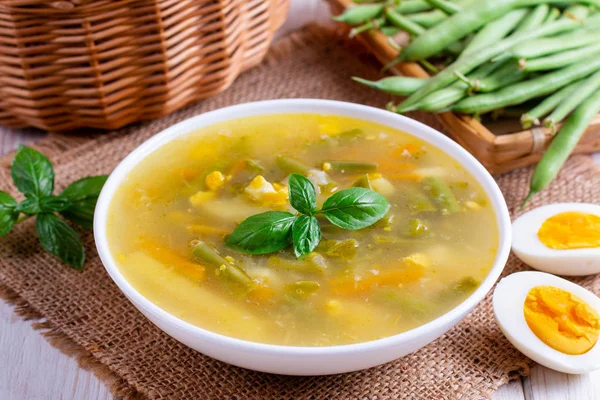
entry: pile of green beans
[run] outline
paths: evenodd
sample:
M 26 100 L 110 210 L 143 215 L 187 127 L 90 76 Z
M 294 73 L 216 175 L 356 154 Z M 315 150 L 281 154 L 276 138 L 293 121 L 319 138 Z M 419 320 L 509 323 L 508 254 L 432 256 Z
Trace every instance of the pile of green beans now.
M 435 74 L 429 78 L 387 77 L 375 82 L 353 76 L 356 82 L 393 95 L 408 97 L 399 104 L 387 104 L 390 111 L 401 113 L 416 110 L 435 112 L 452 111 L 482 117 L 489 113 L 492 117 L 512 115 L 517 110 L 522 113 L 520 121 L 525 130 L 539 124 L 545 126 L 556 136 L 536 169 L 528 199 L 548 185 L 575 146 L 594 115 L 600 111 L 600 28 L 600 0 L 402 0 L 353 0 L 356 4 L 334 19 L 352 26 L 352 34 L 378 30 L 391 38 L 400 31 L 408 32 L 411 41 L 404 47 L 397 46 L 400 54 L 387 68 L 404 61 L 417 61 Z

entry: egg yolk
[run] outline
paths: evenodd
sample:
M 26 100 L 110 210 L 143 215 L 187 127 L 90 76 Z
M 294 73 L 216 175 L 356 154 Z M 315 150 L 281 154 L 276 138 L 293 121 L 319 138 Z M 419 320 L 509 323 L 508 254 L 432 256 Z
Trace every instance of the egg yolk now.
M 548 286 L 539 286 L 531 289 L 528 294 L 524 304 L 524 316 L 529 327 L 539 339 L 552 348 L 563 353 L 573 355 L 583 354 L 590 350 L 597 342 L 600 332 L 600 318 L 597 312 L 581 299 L 571 293 L 556 287 Z
M 589 248 L 595 248 L 600 247 L 600 216 L 588 213 L 578 212 L 564 212 L 551 217 L 544 222 L 538 232 L 538 237 L 543 244 L 552 249 L 566 249 Z

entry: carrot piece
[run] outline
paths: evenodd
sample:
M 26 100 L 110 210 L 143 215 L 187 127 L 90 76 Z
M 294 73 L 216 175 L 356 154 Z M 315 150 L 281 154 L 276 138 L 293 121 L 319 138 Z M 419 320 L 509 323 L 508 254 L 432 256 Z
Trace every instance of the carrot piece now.
M 423 277 L 425 269 L 422 266 L 414 265 L 408 268 L 404 264 L 400 267 L 392 271 L 384 272 L 377 275 L 372 275 L 360 280 L 356 280 L 352 278 L 347 278 L 335 279 L 330 282 L 333 293 L 340 295 L 346 295 L 365 294 L 376 288 L 387 286 L 396 286 L 405 283 L 413 282 Z
M 191 233 L 195 234 L 212 235 L 224 235 L 232 233 L 233 228 L 229 229 L 222 228 L 199 224 L 191 224 L 186 226 L 186 230 Z
M 137 246 L 147 254 L 156 260 L 171 267 L 173 267 L 176 272 L 196 282 L 202 281 L 205 273 L 205 267 L 192 261 L 172 250 L 148 238 L 140 237 L 136 242 Z

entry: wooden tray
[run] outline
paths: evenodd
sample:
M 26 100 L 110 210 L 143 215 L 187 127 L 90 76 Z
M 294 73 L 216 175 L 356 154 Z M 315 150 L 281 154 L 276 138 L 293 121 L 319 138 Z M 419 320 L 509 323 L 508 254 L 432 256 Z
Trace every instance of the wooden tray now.
M 505 120 L 485 125 L 469 116 L 451 112 L 436 114 L 439 120 L 446 128 L 452 138 L 470 152 L 492 173 L 503 172 L 537 162 L 552 139 L 551 130 L 541 127 L 535 127 L 529 130 L 522 130 L 518 121 Z M 365 32 L 357 37 L 384 65 L 398 57 L 398 51 L 390 45 L 386 36 L 378 32 Z M 600 114 L 592 123 L 577 147 L 574 153 L 589 153 L 600 151 Z M 404 62 L 389 70 L 394 74 L 423 78 L 431 76 L 419 65 L 411 62 Z M 353 5 L 352 0 L 329 0 L 335 15 L 339 14 L 346 8 Z

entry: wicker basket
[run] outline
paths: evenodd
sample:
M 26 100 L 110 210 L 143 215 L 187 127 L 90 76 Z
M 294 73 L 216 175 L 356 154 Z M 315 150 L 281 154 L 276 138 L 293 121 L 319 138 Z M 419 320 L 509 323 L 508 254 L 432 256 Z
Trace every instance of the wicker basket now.
M 491 172 L 501 172 L 532 164 L 538 161 L 553 137 L 549 129 L 537 127 L 529 130 L 522 130 L 518 121 L 503 120 L 496 123 L 484 125 L 478 121 L 468 116 L 450 112 L 435 114 L 447 130 L 450 136 L 470 152 Z M 367 32 L 358 36 L 359 40 L 385 65 L 398 56 L 398 51 L 390 45 L 387 37 L 378 32 Z M 576 148 L 574 153 L 590 153 L 600 151 L 600 115 L 595 118 Z M 395 74 L 423 78 L 430 76 L 419 64 L 406 62 L 400 64 L 390 70 Z M 353 4 L 351 0 L 329 0 L 336 15 Z
M 68 1 L 34 0 L 0 0 L 0 125 L 15 127 L 32 126 L 51 131 L 67 131 L 84 127 L 115 129 L 135 121 L 157 118 L 203 98 L 212 96 L 226 89 L 241 72 L 260 62 L 265 54 L 275 31 L 284 21 L 288 8 L 288 0 L 72 0 Z

